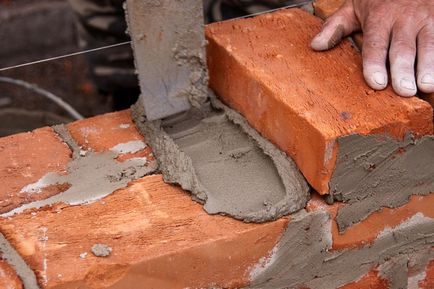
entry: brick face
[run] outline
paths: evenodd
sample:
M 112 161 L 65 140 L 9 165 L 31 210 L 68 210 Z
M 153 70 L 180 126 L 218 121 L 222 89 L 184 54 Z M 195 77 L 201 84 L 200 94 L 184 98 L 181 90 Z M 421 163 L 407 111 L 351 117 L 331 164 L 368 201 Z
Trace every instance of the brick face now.
M 315 11 L 315 15 L 323 19 L 325 19 L 329 17 L 334 13 L 342 6 L 345 1 L 346 0 L 315 0 L 313 4 Z
M 36 273 L 42 289 L 79 288 L 108 288 L 112 289 L 143 288 L 141 284 L 146 284 L 146 288 L 206 288 L 213 286 L 228 288 L 246 287 L 250 281 L 252 269 L 272 254 L 285 229 L 291 221 L 291 217 L 264 224 L 247 224 L 222 216 L 210 216 L 181 189 L 164 183 L 161 175 L 152 175 L 130 183 L 128 187 L 117 191 L 107 197 L 92 204 L 77 206 L 69 206 L 62 204 L 24 212 L 5 219 L 0 219 L 0 230 Z M 427 218 L 434 218 L 432 208 L 434 194 L 426 196 L 413 196 L 406 205 L 393 209 L 384 209 L 371 215 L 367 219 L 339 234 L 335 220 L 330 222 L 333 244 L 331 250 L 350 250 L 369 245 L 384 230 L 398 226 L 416 214 L 421 213 Z M 73 136 L 83 148 L 98 151 L 110 150 L 120 143 L 143 140 L 131 122 L 129 112 L 125 111 L 78 122 L 68 126 Z M 19 156 L 21 151 L 26 151 L 31 157 L 26 167 L 31 171 L 45 167 L 33 180 L 49 171 L 59 169 L 47 155 L 57 155 L 58 150 L 66 152 L 65 165 L 70 158 L 70 151 L 50 129 L 46 128 L 32 133 L 1 139 L 0 143 L 9 144 L 13 139 L 17 143 L 12 146 L 4 145 L 8 150 L 8 156 Z M 388 288 L 387 281 L 379 277 L 375 270 L 365 276 L 346 285 L 340 289 L 365 288 Z M 326 211 L 333 218 L 341 204 L 328 205 L 317 195 L 308 203 L 307 212 Z M 112 248 L 112 253 L 107 257 L 95 257 L 90 250 L 94 244 L 104 244 Z M 421 288 L 432 288 L 433 264 L 427 266 L 425 279 L 419 282 Z M 0 272 L 10 272 L 13 281 L 15 275 L 0 262 Z M 44 144 L 43 148 L 28 145 L 36 142 Z M 55 146 L 56 154 L 49 150 Z M 95 135 L 83 132 L 95 131 Z M 16 284 L 8 281 L 7 285 Z
M 434 194 L 410 197 L 408 203 L 393 209 L 383 209 L 370 215 L 366 219 L 339 234 L 335 220 L 338 209 L 346 205 L 341 203 L 329 205 L 318 195 L 314 196 L 303 213 L 263 224 L 247 224 L 225 216 L 209 215 L 181 188 L 164 183 L 162 176 L 157 174 L 130 182 L 127 186 L 94 203 L 72 206 L 61 204 L 25 211 L 8 218 L 0 218 L 0 230 L 28 264 L 36 273 L 41 289 L 90 288 L 122 289 L 187 288 L 241 288 L 249 285 L 264 267 L 281 260 L 273 259 L 285 230 L 311 213 L 322 213 L 325 221 L 318 238 L 323 240 L 331 238 L 331 248 L 320 248 L 313 246 L 318 240 L 310 239 L 302 240 L 319 251 L 298 253 L 308 256 L 321 255 L 326 251 L 337 254 L 332 258 L 339 258 L 344 253 L 371 246 L 380 234 L 401 226 L 418 226 L 417 220 L 434 220 Z M 416 99 L 408 100 L 397 98 L 388 91 L 379 94 L 363 88 L 363 101 L 356 102 L 351 96 L 355 91 L 347 84 L 352 81 L 361 87 L 363 79 L 358 75 L 360 60 L 350 49 L 347 42 L 330 54 L 303 53 L 297 55 L 303 62 L 290 58 L 294 48 L 287 43 L 285 52 L 278 50 L 273 39 L 261 44 L 240 46 L 234 41 L 212 36 L 215 31 L 233 32 L 240 41 L 247 37 L 253 42 L 250 29 L 241 22 L 231 21 L 210 26 L 207 33 L 213 45 L 222 46 L 210 55 L 222 63 L 211 64 L 212 69 L 234 70 L 233 74 L 224 76 L 219 81 L 212 72 L 211 82 L 218 85 L 234 86 L 220 88 L 226 91 L 241 91 L 237 96 L 226 101 L 242 108 L 252 123 L 289 153 L 293 153 L 302 168 L 306 169 L 320 157 L 305 158 L 303 154 L 319 152 L 329 154 L 327 143 L 341 133 L 357 127 L 364 122 L 368 122 L 362 131 L 387 131 L 400 138 L 405 128 L 420 129 L 420 135 L 433 128 L 423 120 L 417 121 L 418 113 L 430 108 Z M 0 139 L 0 214 L 21 204 L 44 198 L 67 189 L 70 184 L 61 184 L 49 187 L 38 194 L 23 196 L 19 193 L 24 186 L 37 181 L 48 172 L 66 173 L 66 168 L 71 159 L 71 151 L 49 127 L 30 132 Z M 79 121 L 66 126 L 81 149 L 103 152 L 131 142 L 147 142 L 135 128 L 128 110 Z M 278 37 L 281 29 L 291 40 L 298 31 L 293 26 L 304 14 L 296 10 L 257 18 L 252 26 L 276 25 L 273 37 L 285 42 L 285 37 Z M 383 119 L 372 125 L 373 114 L 364 119 L 353 113 L 363 105 L 375 109 L 381 100 L 383 105 L 385 97 L 398 109 L 394 115 L 399 121 L 390 124 L 390 119 Z M 390 289 L 389 281 L 380 276 L 376 268 L 338 289 Z M 0 259 L 0 289 L 22 289 L 21 282 L 12 268 Z M 317 99 L 318 95 L 330 97 L 339 113 L 351 111 L 359 120 L 334 119 L 337 115 L 324 116 L 320 111 L 329 106 Z M 434 260 L 419 275 L 422 265 L 414 272 L 420 289 L 434 289 Z M 307 16 L 308 26 L 299 27 L 307 36 L 293 45 L 302 47 L 319 27 L 320 23 Z M 313 60 L 324 74 L 323 62 L 336 68 L 332 75 L 322 75 L 322 82 L 316 85 L 308 75 L 321 76 L 316 67 L 301 65 Z M 146 147 L 132 154 L 119 156 L 119 162 L 134 157 L 153 158 L 151 148 Z M 113 249 L 107 257 L 96 257 L 90 249 L 96 244 L 103 244 Z M 279 67 L 283 54 L 288 60 L 280 74 L 266 74 L 268 66 Z M 355 61 L 346 71 L 338 58 Z M 250 50 L 256 53 L 251 60 L 237 53 Z M 233 75 L 244 77 L 249 80 L 241 84 L 235 81 Z M 305 150 L 299 150 L 296 144 L 303 141 L 309 144 Z M 300 230 L 307 232 L 315 227 L 310 223 Z M 374 256 L 372 269 L 382 262 Z M 404 223 L 417 215 L 421 217 L 412 223 Z M 329 131 L 332 124 L 338 126 L 333 134 Z M 337 95 L 336 91 L 344 91 L 346 96 Z M 313 121 L 317 116 L 324 124 Z M 286 259 L 284 264 L 297 265 Z M 365 274 L 371 267 L 371 263 L 367 264 Z M 343 80 L 335 82 L 338 74 Z M 303 237 L 305 232 L 295 232 Z M 291 80 L 291 87 L 285 86 Z M 295 251 L 299 244 L 294 244 Z
M 7 263 L 0 258 L 0 288 L 3 289 L 23 289 L 23 286 L 21 281 L 12 267 Z M 0 255 L 1 257 L 1 253 L 0 251 Z
M 287 219 L 260 225 L 243 223 L 223 216 L 210 216 L 181 189 L 164 183 L 160 174 L 144 178 L 98 202 L 88 205 L 67 207 L 59 206 L 39 210 L 36 215 L 26 212 L 8 219 L 0 220 L 0 229 L 36 272 L 43 288 L 124 288 L 144 288 L 142 284 L 146 284 L 146 288 L 206 288 L 214 282 L 216 287 L 232 288 L 245 286 L 248 281 L 248 270 L 272 250 L 288 221 Z M 106 244 L 114 250 L 108 258 L 96 258 L 89 250 L 96 243 Z M 88 253 L 84 258 L 79 258 L 82 253 Z
M 131 118 L 130 110 L 126 110 L 119 112 L 111 113 L 86 119 L 68 124 L 67 127 L 76 142 L 85 149 L 90 149 L 97 152 L 107 151 L 118 144 L 136 140 L 143 140 L 143 138 L 137 130 Z
M 37 194 L 20 193 L 21 189 L 27 185 L 36 182 L 47 173 L 52 172 L 65 173 L 68 162 L 69 162 L 71 153 L 69 149 L 57 136 L 51 128 L 43 128 L 30 132 L 11 136 L 0 139 L 0 181 L 1 185 L 0 192 L 0 213 L 4 213 L 17 207 L 22 204 L 46 198 L 47 197 L 56 194 L 65 189 L 65 184 L 58 186 L 53 186 Z
M 408 203 L 402 206 L 393 209 L 385 208 L 368 216 L 365 220 L 354 225 L 347 229 L 343 234 L 339 233 L 338 227 L 336 222 L 332 222 L 333 245 L 333 249 L 337 250 L 342 249 L 356 248 L 371 244 L 377 238 L 378 234 L 387 228 L 392 228 L 397 226 L 406 220 L 419 213 L 422 213 L 425 217 L 434 218 L 434 193 L 427 196 L 415 196 L 411 197 Z M 321 208 L 330 212 L 330 213 L 335 219 L 339 208 L 346 205 L 340 203 L 336 203 L 333 205 L 328 205 L 322 200 L 316 196 L 308 203 L 307 210 L 312 211 L 320 209 Z
M 312 51 L 309 47 L 311 39 L 320 30 L 321 20 L 297 8 L 247 19 L 212 24 L 207 27 L 206 32 L 208 42 L 208 64 L 210 72 L 210 86 L 225 103 L 242 113 L 255 128 L 293 158 L 311 185 L 322 194 L 328 193 L 328 183 L 333 172 L 338 148 L 335 142 L 341 136 L 352 134 L 386 134 L 401 140 L 409 130 L 418 136 L 433 133 L 432 108 L 426 103 L 416 98 L 405 99 L 394 94 L 391 88 L 378 92 L 373 91 L 365 84 L 362 73 L 361 58 L 348 41 L 344 41 L 341 45 L 331 51 L 320 53 Z
M 434 260 L 432 261 L 431 261 L 427 267 L 425 274 L 425 279 L 419 282 L 419 285 L 421 289 L 430 289 L 434 288 Z
M 107 151 L 119 144 L 135 141 L 145 141 L 142 135 L 138 131 L 131 118 L 131 113 L 129 109 L 121 112 L 111 113 L 71 123 L 67 127 L 77 144 L 85 150 L 91 150 L 97 152 Z M 133 154 L 124 155 L 119 157 L 120 161 L 135 157 L 146 157 L 151 160 L 153 159 L 151 148 L 148 147 Z
M 359 280 L 353 283 L 351 283 L 339 288 L 340 289 L 389 289 L 390 285 L 388 281 L 378 276 L 378 272 L 375 270 L 371 270 L 368 274 L 364 276 Z

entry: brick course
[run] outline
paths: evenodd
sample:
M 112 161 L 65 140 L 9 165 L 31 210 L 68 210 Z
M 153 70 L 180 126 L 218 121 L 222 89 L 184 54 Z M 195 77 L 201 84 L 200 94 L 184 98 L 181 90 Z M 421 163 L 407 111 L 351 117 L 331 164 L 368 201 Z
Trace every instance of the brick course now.
M 135 180 L 104 198 L 88 204 L 67 205 L 60 203 L 38 209 L 30 209 L 7 218 L 0 218 L 0 231 L 21 255 L 37 276 L 41 289 L 90 288 L 120 289 L 201 288 L 238 288 L 248 286 L 255 288 L 275 288 L 268 285 L 283 277 L 288 267 L 296 271 L 301 262 L 312 275 L 311 279 L 302 279 L 306 275 L 300 274 L 289 280 L 299 288 L 324 288 L 323 280 L 337 284 L 326 289 L 389 289 L 395 281 L 387 270 L 390 260 L 420 255 L 434 247 L 434 193 L 423 196 L 412 196 L 407 203 L 396 208 L 384 208 L 350 227 L 344 232 L 339 232 L 336 219 L 337 210 L 348 205 L 343 203 L 328 204 L 315 193 L 304 211 L 264 224 L 251 224 L 240 222 L 225 216 L 206 214 L 201 205 L 193 201 L 189 193 L 176 186 L 164 183 L 161 175 L 155 174 Z M 51 128 L 43 128 L 33 132 L 0 139 L 0 179 L 4 185 L 0 195 L 0 203 L 4 201 L 3 212 L 9 211 L 22 203 L 19 192 L 25 186 L 36 181 L 49 172 L 65 173 L 72 154 L 71 150 Z M 76 122 L 65 126 L 81 150 L 103 153 L 126 143 L 137 142 L 145 144 L 147 139 L 139 134 L 127 110 Z M 423 101 L 397 98 L 389 92 L 378 93 L 363 89 L 379 99 L 363 95 L 367 100 L 363 105 L 375 106 L 383 97 L 399 108 L 394 116 L 402 120 L 392 125 L 384 120 L 371 127 L 372 131 L 384 129 L 401 138 L 405 127 L 410 127 L 421 134 L 431 130 L 423 117 L 418 122 L 417 108 L 430 114 L 431 110 Z M 288 125 L 288 119 L 297 119 L 297 114 L 289 109 L 294 104 L 286 100 L 299 94 L 305 96 L 320 86 L 297 86 L 291 94 L 282 94 L 279 98 L 287 111 L 279 111 L 278 101 L 273 107 L 266 101 L 267 95 L 261 94 L 261 118 L 257 120 L 260 130 L 270 126 Z M 344 73 L 344 85 L 349 79 L 361 85 L 362 78 L 353 75 L 358 71 L 359 60 L 346 43 L 330 56 L 317 54 L 317 63 L 324 62 L 340 67 L 337 72 Z M 398 269 L 408 273 L 408 278 L 417 278 L 419 288 L 434 289 L 434 262 L 426 258 L 424 263 L 413 268 L 404 261 L 404 267 Z M 0 288 L 23 288 L 12 268 L 0 260 Z M 252 65 L 246 76 L 263 76 L 266 66 L 253 65 L 250 60 L 235 57 L 234 64 Z M 145 146 L 132 154 L 120 154 L 119 163 L 134 157 L 153 159 L 151 148 Z M 276 13 L 275 25 L 286 25 L 289 18 L 295 21 L 304 13 L 291 11 Z M 279 259 L 276 255 L 282 248 L 287 232 L 295 236 L 286 245 L 294 258 Z M 263 272 L 280 262 L 282 270 L 265 280 L 265 285 L 257 285 Z M 261 85 L 269 85 L 277 79 L 267 78 L 264 82 L 250 82 L 242 92 L 261 91 Z M 401 243 L 391 243 L 390 255 L 373 251 L 384 238 Z M 298 68 L 290 77 L 302 78 L 313 72 L 294 60 L 291 64 Z M 307 129 L 315 124 L 306 110 L 301 121 L 307 126 L 294 138 L 298 143 Z M 370 257 L 366 264 L 355 257 L 351 263 L 338 264 L 341 259 L 353 254 L 358 258 L 361 250 Z M 101 244 L 111 248 L 107 257 L 97 256 L 91 251 L 94 244 Z M 356 63 L 351 69 L 352 75 L 333 59 L 337 55 Z M 30 195 L 26 202 L 45 198 L 67 188 L 57 188 L 50 192 Z M 280 54 L 271 48 L 262 57 L 275 66 Z M 222 48 L 210 57 L 220 60 L 220 69 L 227 69 L 224 52 Z M 349 129 L 342 119 L 327 119 L 332 124 L 339 124 L 339 132 Z M 281 127 L 275 132 L 281 141 L 292 132 Z M 337 83 L 335 88 L 321 88 L 321 93 L 330 93 L 342 89 L 342 83 Z M 311 129 L 316 141 L 326 143 L 319 129 Z M 340 275 L 342 267 L 357 268 L 356 274 Z M 250 34 L 249 29 L 234 25 L 226 29 Z M 233 53 L 248 48 L 231 45 L 224 48 Z M 252 113 L 257 104 L 250 98 L 244 101 Z M 318 220 L 324 223 L 307 223 L 297 231 L 290 231 L 308 220 Z M 315 111 L 321 117 L 321 104 L 314 98 Z M 418 228 L 425 233 L 405 235 L 408 230 Z M 308 18 L 314 30 L 319 28 L 319 21 Z M 360 103 L 350 102 L 349 109 L 360 109 Z M 259 26 L 267 24 L 270 18 L 259 18 Z M 262 91 L 279 91 L 279 84 Z M 395 245 L 403 246 L 397 254 L 392 252 Z M 305 33 L 315 33 L 311 28 L 303 28 Z M 336 96 L 336 107 L 343 110 L 344 104 L 338 104 Z M 276 117 L 276 121 L 269 123 L 268 117 Z M 352 119 L 350 125 L 363 124 Z M 350 95 L 353 90 L 348 87 L 345 91 Z M 433 231 L 425 232 L 430 224 Z M 271 39 L 265 46 L 272 47 Z M 326 123 L 320 129 L 327 129 Z
M 0 288 L 5 289 L 23 289 L 23 286 L 21 281 L 17 275 L 14 269 L 5 261 L 1 259 L 1 257 L 2 253 L 0 251 Z
M 192 201 L 188 193 L 175 186 L 165 184 L 160 175 L 152 175 L 133 182 L 124 189 L 119 190 L 107 197 L 91 204 L 78 206 L 69 206 L 62 204 L 31 210 L 0 220 L 0 230 L 37 274 L 41 288 L 70 288 L 76 286 L 83 288 L 144 288 L 136 284 L 147 284 L 146 288 L 205 288 L 216 286 L 231 288 L 246 286 L 251 282 L 252 272 L 258 266 L 265 266 L 264 260 L 271 255 L 286 228 L 291 222 L 291 216 L 274 222 L 259 225 L 243 223 L 224 216 L 211 216 L 205 213 L 200 205 Z M 329 228 L 333 241 L 331 250 L 352 250 L 371 244 L 377 236 L 389 228 L 395 228 L 419 212 L 432 219 L 433 195 L 412 197 L 408 204 L 395 209 L 385 209 L 372 215 L 364 221 L 355 225 L 342 234 L 338 233 L 336 222 L 331 222 Z M 86 149 L 105 150 L 115 145 L 116 134 L 109 135 L 118 129 L 122 123 L 131 125 L 129 132 L 122 136 L 118 141 L 125 142 L 140 138 L 132 124 L 129 111 L 106 115 L 75 123 L 67 128 L 78 131 L 86 130 L 90 127 L 99 132 L 99 137 L 85 143 Z M 344 204 L 328 205 L 318 196 L 309 202 L 306 213 L 325 212 L 333 219 L 337 209 Z M 372 273 L 348 283 L 345 288 L 365 288 L 359 286 L 378 286 L 373 288 L 384 288 L 385 281 Z M 105 244 L 113 249 L 108 257 L 95 257 L 90 250 L 94 244 Z M 431 286 L 431 264 L 426 271 L 427 277 L 421 281 L 421 286 Z M 43 129 L 49 133 L 43 135 L 49 140 L 53 137 L 51 129 Z M 38 152 L 38 147 L 30 147 L 30 151 Z M 105 144 L 106 139 L 112 141 Z

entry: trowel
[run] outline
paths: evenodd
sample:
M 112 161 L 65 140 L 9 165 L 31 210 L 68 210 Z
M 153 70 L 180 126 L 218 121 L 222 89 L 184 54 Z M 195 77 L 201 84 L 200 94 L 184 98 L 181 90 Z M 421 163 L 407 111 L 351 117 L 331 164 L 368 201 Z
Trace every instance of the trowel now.
M 204 21 L 202 1 L 194 0 L 185 0 L 181 1 L 165 0 L 150 1 L 140 0 L 126 0 L 126 7 L 128 30 L 131 37 L 136 67 L 138 74 L 142 96 L 140 100 L 145 109 L 146 117 L 149 121 L 165 118 L 190 109 L 192 104 L 198 106 L 207 99 L 207 73 L 205 55 Z
M 224 214 L 248 222 L 262 222 L 276 219 L 282 216 L 299 210 L 306 205 L 309 195 L 309 187 L 293 161 L 253 129 L 242 116 L 219 101 L 207 88 L 208 75 L 206 66 L 203 5 L 202 1 L 194 0 L 175 1 L 171 0 L 126 0 L 126 14 L 142 96 L 133 108 L 133 113 L 136 123 L 153 149 L 166 182 L 174 183 L 191 192 L 193 199 L 203 204 L 206 211 L 211 214 Z

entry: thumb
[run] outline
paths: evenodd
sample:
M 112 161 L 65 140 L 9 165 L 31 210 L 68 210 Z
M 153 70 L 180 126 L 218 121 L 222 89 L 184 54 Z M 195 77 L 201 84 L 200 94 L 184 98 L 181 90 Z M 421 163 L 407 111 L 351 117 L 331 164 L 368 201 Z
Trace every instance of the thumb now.
M 330 49 L 337 45 L 343 38 L 360 29 L 360 24 L 355 14 L 352 0 L 347 0 L 340 9 L 327 20 L 324 25 L 321 32 L 315 36 L 311 43 L 312 48 L 317 51 L 322 51 Z

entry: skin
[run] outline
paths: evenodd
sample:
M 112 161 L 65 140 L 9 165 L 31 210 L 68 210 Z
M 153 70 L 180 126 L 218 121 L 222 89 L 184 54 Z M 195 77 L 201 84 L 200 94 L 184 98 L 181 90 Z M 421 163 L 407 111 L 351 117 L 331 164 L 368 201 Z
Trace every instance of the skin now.
M 336 45 L 345 37 L 356 31 L 363 31 L 364 39 L 362 50 L 363 62 L 363 71 L 365 79 L 369 86 L 377 91 L 385 88 L 389 82 L 387 68 L 387 60 L 389 60 L 392 85 L 396 93 L 404 97 L 414 96 L 418 89 L 425 93 L 434 93 L 434 0 L 346 0 L 343 6 L 332 16 L 325 23 L 322 30 L 313 40 L 311 45 L 314 50 L 321 51 L 328 50 Z

